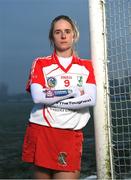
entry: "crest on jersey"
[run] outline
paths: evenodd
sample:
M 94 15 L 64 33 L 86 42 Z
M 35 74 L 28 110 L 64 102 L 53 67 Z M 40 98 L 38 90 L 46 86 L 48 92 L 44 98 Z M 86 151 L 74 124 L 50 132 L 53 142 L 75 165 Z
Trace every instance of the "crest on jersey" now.
M 48 77 L 47 79 L 47 83 L 50 88 L 52 88 L 56 86 L 57 81 L 55 77 Z
M 66 166 L 67 164 L 66 157 L 67 159 L 67 153 L 65 152 L 60 152 L 58 155 L 58 160 L 59 164 Z
M 81 87 L 83 83 L 83 77 L 81 76 L 77 76 L 77 82 L 78 80 L 77 85 L 77 86 Z

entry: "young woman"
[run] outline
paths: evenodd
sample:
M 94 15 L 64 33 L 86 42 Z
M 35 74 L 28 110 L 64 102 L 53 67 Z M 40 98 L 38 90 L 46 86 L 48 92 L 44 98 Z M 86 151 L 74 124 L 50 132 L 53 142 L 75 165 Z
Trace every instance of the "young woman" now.
M 30 92 L 34 103 L 35 104 L 30 114 L 29 123 L 26 132 L 24 140 L 22 156 L 23 161 L 34 163 L 34 178 L 39 179 L 78 179 L 80 175 L 83 136 L 82 129 L 87 123 L 90 117 L 88 106 L 95 106 L 96 94 L 96 88 L 94 75 L 91 61 L 81 59 L 75 55 L 74 46 L 79 37 L 79 33 L 75 24 L 71 18 L 67 16 L 62 15 L 55 18 L 52 22 L 49 34 L 49 38 L 54 50 L 53 55 L 46 57 L 38 57 L 33 63 L 26 89 Z

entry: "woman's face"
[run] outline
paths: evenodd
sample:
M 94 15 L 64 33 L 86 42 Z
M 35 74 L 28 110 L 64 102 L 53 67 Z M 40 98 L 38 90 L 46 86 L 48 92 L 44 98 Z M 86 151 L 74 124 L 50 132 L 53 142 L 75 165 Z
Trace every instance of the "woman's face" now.
M 74 34 L 71 24 L 67 21 L 62 19 L 58 21 L 57 21 L 54 26 L 53 34 L 53 38 L 54 46 L 57 51 L 62 52 L 69 50 L 71 50 L 74 42 Z

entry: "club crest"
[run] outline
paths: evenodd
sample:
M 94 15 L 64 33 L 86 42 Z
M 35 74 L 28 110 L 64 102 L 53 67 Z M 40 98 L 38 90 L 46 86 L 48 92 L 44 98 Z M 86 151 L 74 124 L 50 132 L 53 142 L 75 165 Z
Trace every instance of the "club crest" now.
M 81 87 L 83 83 L 83 77 L 81 76 L 77 76 L 77 82 L 78 80 L 77 86 Z
M 58 155 L 58 160 L 59 164 L 66 166 L 67 164 L 66 157 L 67 159 L 67 153 L 65 152 L 60 152 Z
M 50 88 L 51 88 L 55 87 L 57 82 L 56 78 L 52 77 L 48 77 L 47 79 L 47 83 Z

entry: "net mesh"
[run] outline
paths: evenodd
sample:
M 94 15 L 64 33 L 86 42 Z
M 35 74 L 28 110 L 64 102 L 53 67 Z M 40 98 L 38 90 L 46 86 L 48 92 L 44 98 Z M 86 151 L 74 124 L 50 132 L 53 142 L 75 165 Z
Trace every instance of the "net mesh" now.
M 111 132 L 111 139 L 113 170 L 114 177 L 117 179 L 131 178 L 131 0 L 105 0 L 106 18 L 107 40 L 107 51 L 108 67 L 109 85 L 110 107 L 110 116 L 111 122 L 110 120 Z

